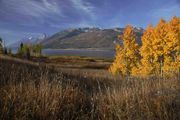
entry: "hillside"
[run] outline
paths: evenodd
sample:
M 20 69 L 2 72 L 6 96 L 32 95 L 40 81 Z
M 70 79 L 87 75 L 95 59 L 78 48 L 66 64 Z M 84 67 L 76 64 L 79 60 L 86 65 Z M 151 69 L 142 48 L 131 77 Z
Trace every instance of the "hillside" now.
M 116 43 L 120 42 L 117 40 L 118 35 L 122 35 L 123 33 L 124 28 L 105 29 L 95 28 L 77 28 L 75 29 L 67 29 L 59 32 L 49 37 L 46 36 L 46 34 L 42 34 L 41 36 L 25 38 L 14 43 L 8 46 L 12 48 L 17 48 L 22 42 L 25 44 L 42 44 L 44 48 L 57 49 L 85 49 L 89 48 L 100 49 L 114 49 Z M 141 28 L 134 28 L 135 31 L 137 36 L 137 41 L 140 45 L 141 43 L 141 37 L 143 33 L 143 29 Z
M 40 43 L 46 48 L 61 49 L 67 49 L 72 48 L 77 49 L 88 48 L 107 49 L 114 49 L 115 43 L 117 43 L 117 36 L 122 34 L 124 29 L 124 28 L 107 29 L 91 28 L 78 28 L 76 29 L 69 29 L 59 32 L 44 40 Z M 143 29 L 135 28 L 135 31 L 137 35 L 137 41 L 140 45 L 141 41 L 140 37 L 141 38 L 143 31 Z

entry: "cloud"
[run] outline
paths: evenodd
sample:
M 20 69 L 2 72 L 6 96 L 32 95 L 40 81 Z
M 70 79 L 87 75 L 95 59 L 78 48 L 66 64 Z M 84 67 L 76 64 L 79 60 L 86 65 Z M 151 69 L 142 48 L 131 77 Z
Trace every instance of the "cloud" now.
M 80 22 L 87 21 L 96 20 L 96 16 L 94 12 L 95 6 L 94 8 L 93 4 L 87 1 L 81 0 L 31 0 L 0 0 L 0 18 L 2 18 L 0 21 L 1 22 L 7 21 L 12 23 L 13 24 L 21 25 L 29 27 L 37 26 L 42 25 L 40 26 L 45 26 L 49 25 L 51 27 L 60 28 L 58 27 L 63 25 L 59 23 L 61 23 L 68 24 L 73 22 L 75 24 Z
M 43 4 L 45 5 L 46 12 L 50 11 L 58 14 L 62 14 L 60 9 L 58 5 L 55 1 L 51 1 L 51 3 L 47 0 L 43 0 Z
M 0 12 L 3 13 L 9 14 L 10 13 L 19 15 L 28 16 L 32 17 L 39 18 L 45 17 L 51 14 L 55 14 L 59 16 L 63 16 L 62 11 L 61 13 L 61 9 L 56 2 L 57 1 L 50 2 L 47 0 L 38 1 L 38 0 L 34 1 L 36 0 L 25 0 L 27 1 L 23 0 L 2 0 L 1 3 L 4 6 L 1 6 L 5 9 L 0 9 Z
M 89 2 L 84 0 L 69 0 L 72 2 L 73 6 L 74 7 L 79 10 L 83 11 L 84 12 L 92 18 L 90 19 L 96 19 L 96 16 L 94 12 L 95 7 Z
M 65 13 L 64 15 L 63 10 L 64 4 L 61 4 L 62 1 L 56 0 L 0 0 L 0 24 L 6 22 L 10 25 L 4 25 L 6 30 L 6 26 L 17 26 L 18 28 L 25 27 L 28 29 L 35 29 L 42 26 L 50 26 L 50 27 L 56 24 L 56 27 L 54 28 L 58 28 L 59 21 L 66 18 Z

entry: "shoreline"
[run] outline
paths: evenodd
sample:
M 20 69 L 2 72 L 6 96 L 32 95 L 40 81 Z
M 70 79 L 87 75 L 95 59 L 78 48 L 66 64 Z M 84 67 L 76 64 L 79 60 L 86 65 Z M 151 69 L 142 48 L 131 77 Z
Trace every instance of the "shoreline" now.
M 88 50 L 101 51 L 115 51 L 115 49 L 111 49 L 99 48 L 67 48 L 63 49 L 59 48 L 43 48 L 43 50 Z

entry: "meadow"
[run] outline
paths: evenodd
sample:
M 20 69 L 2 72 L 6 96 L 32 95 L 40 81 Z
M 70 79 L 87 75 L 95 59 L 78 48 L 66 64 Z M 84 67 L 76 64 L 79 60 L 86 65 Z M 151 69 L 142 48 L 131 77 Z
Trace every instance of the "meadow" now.
M 175 74 L 172 76 L 153 76 L 145 78 L 129 77 L 131 78 L 123 78 L 119 76 L 113 77 L 107 70 L 112 61 L 110 60 L 98 60 L 87 58 L 73 58 L 59 57 L 39 59 L 35 58 L 30 61 L 20 59 L 7 56 L 0 56 L 0 120 L 56 120 L 124 120 L 178 120 L 180 112 L 179 74 Z M 68 64 L 69 62 L 69 66 L 65 66 Z

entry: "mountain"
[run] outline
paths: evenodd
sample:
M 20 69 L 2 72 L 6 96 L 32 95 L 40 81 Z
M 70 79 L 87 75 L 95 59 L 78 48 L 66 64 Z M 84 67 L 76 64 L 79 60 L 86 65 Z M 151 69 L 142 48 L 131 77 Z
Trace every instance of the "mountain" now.
M 32 37 L 24 38 L 14 43 L 9 45 L 8 47 L 13 48 L 18 48 L 19 47 L 21 43 L 26 44 L 38 44 L 42 42 L 42 41 L 46 39 L 47 35 L 46 37 L 46 34 L 42 34 L 42 35 L 36 37 Z
M 46 36 L 46 34 L 43 34 L 39 36 L 35 37 L 31 37 L 22 39 L 15 43 L 10 45 L 9 47 L 14 48 L 18 48 L 21 43 L 28 44 L 42 44 L 44 48 L 55 49 L 85 49 L 89 48 L 96 49 L 113 49 L 115 48 L 115 44 L 120 42 L 117 37 L 119 36 L 117 35 L 122 35 L 123 33 L 124 28 L 103 29 L 99 28 L 89 28 L 87 27 L 85 28 L 67 29 L 59 32 L 49 37 Z M 141 44 L 141 37 L 143 33 L 144 30 L 141 28 L 136 28 L 135 26 L 134 30 L 137 36 L 137 43 Z
M 95 28 L 78 28 L 76 29 L 68 29 L 57 33 L 48 38 L 41 41 L 40 43 L 42 44 L 44 48 L 63 49 L 70 49 L 68 48 L 77 49 L 89 48 L 102 49 L 114 49 L 115 45 L 115 43 L 119 42 L 119 40 L 117 38 L 118 35 L 122 35 L 124 28 L 105 29 Z M 135 32 L 137 36 L 137 41 L 140 45 L 141 43 L 141 37 L 142 35 L 144 30 L 141 28 L 134 28 Z

